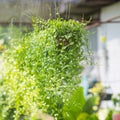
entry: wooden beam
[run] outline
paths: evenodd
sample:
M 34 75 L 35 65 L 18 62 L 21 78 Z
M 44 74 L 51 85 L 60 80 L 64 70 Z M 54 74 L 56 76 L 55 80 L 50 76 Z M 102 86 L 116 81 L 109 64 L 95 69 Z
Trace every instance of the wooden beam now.
M 93 7 L 97 6 L 97 7 L 106 5 L 114 3 L 118 1 L 119 0 L 86 0 L 86 2 L 83 2 L 76 6 L 79 7 L 83 6 L 86 7 L 84 6 L 89 7 Z

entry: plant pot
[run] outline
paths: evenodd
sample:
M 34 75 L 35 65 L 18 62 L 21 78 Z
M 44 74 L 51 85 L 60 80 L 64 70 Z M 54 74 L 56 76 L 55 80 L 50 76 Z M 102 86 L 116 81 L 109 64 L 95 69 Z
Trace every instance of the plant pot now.
M 120 120 L 120 114 L 118 113 L 114 114 L 113 113 L 112 120 Z

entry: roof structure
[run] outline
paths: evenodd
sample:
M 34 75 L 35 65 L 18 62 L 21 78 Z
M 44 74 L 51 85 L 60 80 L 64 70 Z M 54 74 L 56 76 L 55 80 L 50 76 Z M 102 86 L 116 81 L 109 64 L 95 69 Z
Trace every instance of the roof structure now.
M 86 20 L 92 19 L 91 22 L 92 23 L 94 23 L 100 21 L 100 11 L 102 7 L 107 6 L 111 4 L 113 4 L 119 1 L 120 1 L 120 0 L 77 0 L 77 2 L 72 2 L 72 4 L 69 2 L 67 3 L 66 8 L 67 9 L 63 9 L 65 10 L 61 12 L 61 15 L 66 18 L 67 17 L 66 15 L 66 11 L 67 13 L 68 9 L 70 9 L 70 13 L 69 18 L 71 18 L 75 19 L 80 20 L 84 18 Z M 70 4 L 71 4 L 71 8 L 69 8 Z
M 31 24 L 31 20 L 26 16 L 28 16 L 32 14 L 34 16 L 42 17 L 46 19 L 48 19 L 51 11 L 52 15 L 52 18 L 56 18 L 56 6 L 57 8 L 57 12 L 59 12 L 61 16 L 62 17 L 66 19 L 70 19 L 68 18 L 79 20 L 79 21 L 83 19 L 86 20 L 90 20 L 91 18 L 91 23 L 95 23 L 100 21 L 100 12 L 101 8 L 108 5 L 113 4 L 119 1 L 120 1 L 120 0 L 0 0 L 0 16 L 2 16 L 0 19 L 0 24 L 6 24 L 10 23 L 11 19 L 14 18 L 14 23 Z

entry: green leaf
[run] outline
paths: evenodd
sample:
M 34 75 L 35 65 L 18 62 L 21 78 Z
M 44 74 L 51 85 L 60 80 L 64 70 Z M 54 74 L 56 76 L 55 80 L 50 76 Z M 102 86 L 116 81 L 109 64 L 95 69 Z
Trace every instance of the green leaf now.
M 76 120 L 78 116 L 82 111 L 83 107 L 85 103 L 85 99 L 83 93 L 83 88 L 81 87 L 76 89 L 75 89 L 68 100 L 66 102 L 64 105 L 63 110 L 63 115 L 65 120 Z

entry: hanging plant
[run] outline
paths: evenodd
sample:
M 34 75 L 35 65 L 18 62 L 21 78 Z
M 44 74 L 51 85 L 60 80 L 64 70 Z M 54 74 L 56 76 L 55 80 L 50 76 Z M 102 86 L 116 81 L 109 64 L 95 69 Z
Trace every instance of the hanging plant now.
M 16 119 L 14 120 L 23 119 L 35 119 L 37 113 L 40 111 L 47 113 L 51 115 L 56 119 L 63 119 L 62 114 L 62 109 L 63 105 L 67 100 L 70 95 L 74 89 L 78 88 L 78 84 L 80 83 L 80 78 L 79 76 L 83 69 L 83 65 L 82 63 L 88 59 L 88 46 L 87 33 L 85 28 L 86 24 L 73 20 L 68 20 L 68 21 L 61 19 L 49 20 L 45 20 L 35 19 L 33 24 L 34 30 L 26 35 L 21 41 L 16 42 L 12 42 L 11 47 L 6 51 L 4 55 L 5 63 L 4 80 L 2 84 L 2 91 L 4 88 L 4 93 L 0 96 L 4 96 L 4 101 L 2 105 L 1 104 L 3 110 L 1 114 L 5 120 L 6 119 L 10 118 L 11 115 L 11 120 Z

